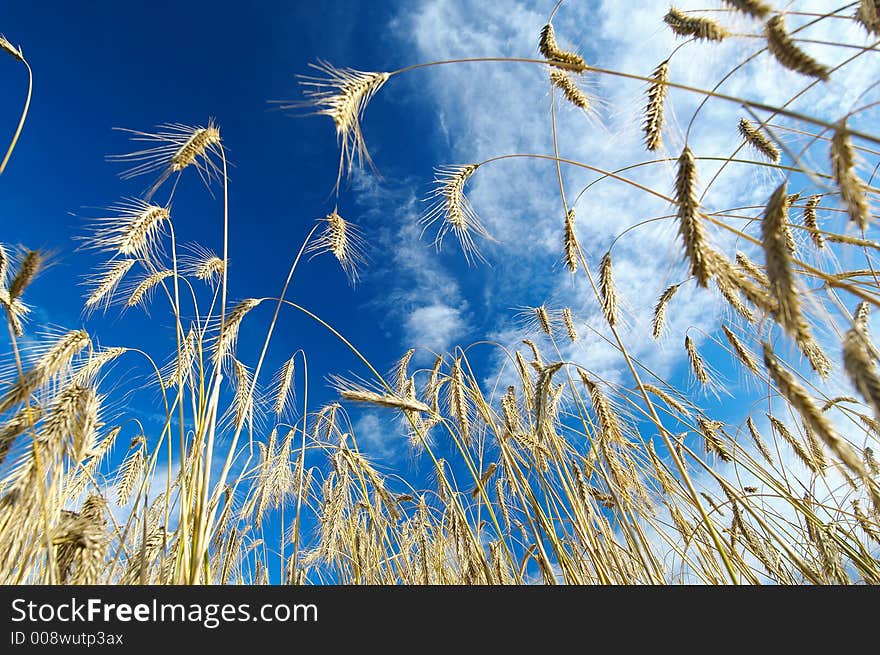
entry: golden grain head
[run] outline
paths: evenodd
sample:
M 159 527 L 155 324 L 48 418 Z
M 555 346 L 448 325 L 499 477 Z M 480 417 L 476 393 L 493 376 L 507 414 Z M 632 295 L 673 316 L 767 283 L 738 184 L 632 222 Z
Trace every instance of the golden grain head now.
M 753 148 L 762 154 L 773 163 L 779 163 L 781 156 L 779 149 L 755 126 L 745 118 L 741 118 L 739 122 L 738 128 L 741 135 Z
M 652 319 L 652 335 L 655 340 L 660 338 L 665 324 L 665 319 L 667 307 L 669 303 L 679 288 L 680 284 L 675 284 L 666 288 L 658 300 L 654 308 Z
M 338 186 L 346 169 L 350 175 L 354 164 L 372 163 L 361 129 L 361 122 L 365 109 L 373 97 L 390 78 L 390 73 L 361 71 L 349 68 L 337 68 L 327 62 L 320 60 L 310 66 L 319 72 L 320 76 L 300 76 L 300 83 L 304 88 L 305 102 L 280 105 L 284 108 L 310 107 L 315 109 L 317 114 L 329 116 L 335 125 L 340 151 L 340 160 L 337 181 Z
M 165 124 L 157 126 L 155 132 L 146 132 L 122 128 L 116 128 L 130 135 L 131 140 L 138 143 L 152 144 L 144 148 L 130 153 L 109 156 L 108 160 L 129 166 L 121 174 L 122 179 L 129 179 L 144 175 L 158 174 L 157 179 L 144 193 L 144 201 L 148 202 L 170 176 L 191 167 L 197 170 L 200 177 L 207 186 L 214 180 L 223 178 L 223 172 L 214 159 L 222 157 L 222 142 L 219 129 L 211 119 L 206 126 L 190 126 L 179 124 Z
M 20 297 L 29 284 L 32 282 L 44 265 L 45 257 L 41 252 L 34 250 L 30 250 L 25 252 L 20 262 L 18 271 L 11 281 L 8 288 L 8 293 L 10 300 L 14 300 Z
M 609 250 L 603 257 L 600 263 L 600 282 L 599 286 L 602 310 L 606 320 L 612 328 L 616 325 L 618 312 L 616 291 L 614 286 L 611 254 Z
M 434 224 L 440 223 L 433 243 L 439 251 L 447 234 L 451 232 L 457 237 L 467 264 L 482 259 L 474 237 L 480 237 L 491 240 L 490 235 L 482 224 L 464 192 L 465 186 L 480 165 L 477 164 L 446 166 L 435 169 L 435 187 L 428 196 L 429 207 L 420 221 L 423 226 L 423 233 Z
M 762 19 L 766 18 L 773 10 L 771 6 L 761 0 L 722 0 L 725 4 L 736 10 L 755 18 Z
M 800 295 L 797 289 L 795 274 L 792 268 L 791 255 L 786 237 L 785 226 L 788 220 L 787 211 L 787 184 L 783 183 L 774 191 L 766 206 L 762 223 L 762 243 L 766 264 L 766 274 L 770 284 L 770 289 L 777 304 L 774 316 L 781 327 L 797 341 L 811 340 L 810 330 L 802 311 Z
M 850 218 L 861 230 L 866 230 L 872 217 L 867 197 L 865 185 L 859 178 L 856 172 L 856 161 L 855 154 L 845 120 L 836 127 L 831 142 L 831 152 L 832 174 L 839 188 L 841 196 Z
M 790 70 L 825 81 L 829 79 L 831 71 L 828 67 L 820 63 L 798 47 L 786 29 L 784 18 L 782 14 L 776 14 L 765 23 L 765 34 L 767 41 L 768 50 L 782 66 Z
M 564 261 L 570 273 L 576 273 L 578 268 L 578 263 L 579 245 L 577 239 L 575 227 L 575 221 L 576 213 L 573 207 L 566 213 L 563 243 L 564 247 Z
M 711 276 L 708 253 L 710 249 L 705 236 L 696 189 L 696 166 L 693 153 L 686 145 L 679 158 L 675 189 L 675 199 L 677 203 L 678 230 L 684 245 L 685 255 L 690 265 L 690 271 L 700 286 L 707 287 Z
M 586 61 L 575 52 L 563 50 L 559 45 L 555 36 L 555 31 L 552 24 L 548 23 L 542 28 L 539 39 L 539 51 L 551 66 L 559 67 L 577 73 L 581 73 L 587 69 Z
M 669 60 L 665 60 L 653 71 L 651 83 L 648 90 L 648 101 L 645 111 L 643 126 L 646 148 L 653 152 L 659 150 L 662 145 L 662 131 L 664 120 L 664 108 L 667 90 Z
M 134 259 L 123 259 L 107 264 L 102 272 L 94 278 L 96 282 L 94 289 L 86 299 L 85 304 L 86 308 L 93 308 L 101 304 L 108 306 L 112 299 L 113 293 L 126 274 L 129 272 L 136 262 Z
M 860 4 L 856 11 L 856 18 L 870 34 L 875 35 L 880 34 L 880 3 L 876 0 L 860 0 Z
M 570 74 L 564 71 L 554 69 L 550 71 L 550 78 L 553 86 L 562 90 L 563 94 L 568 101 L 575 106 L 584 111 L 589 111 L 592 105 L 589 98 L 586 93 L 579 88 Z
M 311 253 L 315 256 L 324 253 L 330 253 L 338 262 L 352 283 L 357 282 L 359 275 L 359 267 L 366 262 L 365 245 L 359 228 L 346 220 L 335 210 L 318 221 L 323 228 L 307 247 L 306 252 Z
M 23 63 L 25 62 L 21 49 L 12 45 L 4 35 L 0 34 L 0 49 L 6 52 L 17 60 Z
M 712 19 L 701 17 L 691 16 L 672 6 L 663 20 L 677 36 L 690 36 L 698 40 L 723 41 L 729 34 L 722 26 Z

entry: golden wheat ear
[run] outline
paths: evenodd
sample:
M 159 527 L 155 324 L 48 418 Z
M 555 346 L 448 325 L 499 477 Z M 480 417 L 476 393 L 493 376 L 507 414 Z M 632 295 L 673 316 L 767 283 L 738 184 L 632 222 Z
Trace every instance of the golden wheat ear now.
M 721 41 L 730 35 L 722 26 L 712 19 L 691 16 L 672 6 L 664 18 L 664 21 L 676 35 L 693 37 L 698 40 Z
M 362 71 L 349 68 L 338 68 L 323 60 L 308 65 L 319 72 L 319 76 L 300 75 L 298 79 L 307 100 L 296 102 L 278 102 L 280 109 L 314 108 L 314 114 L 330 116 L 335 126 L 340 152 L 340 159 L 337 180 L 337 189 L 344 174 L 350 175 L 355 164 L 361 166 L 366 163 L 375 170 L 362 133 L 361 122 L 367 106 L 372 98 L 390 78 L 391 73 Z
M 870 34 L 876 35 L 880 34 L 880 2 L 877 0 L 861 0 L 855 14 L 856 18 Z
M 323 229 L 313 241 L 307 246 L 306 251 L 314 256 L 328 252 L 333 255 L 347 275 L 352 284 L 357 282 L 359 276 L 358 267 L 366 262 L 365 246 L 358 227 L 347 221 L 335 210 L 318 221 L 323 224 Z
M 826 66 L 818 62 L 798 47 L 786 29 L 784 18 L 781 14 L 777 14 L 767 21 L 765 28 L 768 50 L 776 59 L 779 63 L 790 70 L 826 81 L 830 76 L 831 70 Z
M 664 121 L 664 107 L 667 88 L 669 64 L 668 58 L 656 68 L 652 75 L 652 81 L 648 91 L 648 101 L 645 112 L 645 117 L 643 125 L 647 150 L 656 151 L 662 146 L 662 129 Z
M 211 180 L 222 179 L 222 172 L 212 157 L 222 157 L 220 130 L 211 118 L 206 126 L 190 126 L 179 124 L 164 124 L 157 127 L 155 132 L 145 132 L 123 128 L 114 128 L 131 135 L 131 141 L 157 144 L 134 152 L 108 156 L 109 161 L 132 165 L 120 174 L 121 179 L 130 179 L 138 176 L 158 173 L 157 179 L 144 194 L 144 198 L 147 202 L 171 175 L 190 167 L 195 168 L 206 186 L 210 188 Z
M 754 18 L 763 19 L 767 17 L 773 10 L 771 6 L 760 0 L 723 0 L 723 3 L 729 6 L 735 10 L 748 15 Z
M 465 186 L 480 164 L 469 164 L 435 168 L 435 187 L 428 195 L 429 207 L 419 222 L 424 226 L 422 234 L 435 223 L 440 223 L 434 242 L 438 252 L 442 247 L 443 239 L 451 231 L 458 239 L 467 263 L 471 264 L 475 261 L 483 261 L 474 238 L 476 235 L 492 241 L 492 238 L 482 224 L 464 192 Z
M 738 125 L 738 129 L 742 137 L 756 150 L 762 154 L 769 160 L 774 163 L 779 163 L 781 156 L 779 149 L 755 126 L 747 119 L 741 118 Z
M 10 43 L 4 35 L 0 34 L 0 49 L 6 52 L 20 62 L 24 63 L 25 61 L 21 49 L 14 46 Z

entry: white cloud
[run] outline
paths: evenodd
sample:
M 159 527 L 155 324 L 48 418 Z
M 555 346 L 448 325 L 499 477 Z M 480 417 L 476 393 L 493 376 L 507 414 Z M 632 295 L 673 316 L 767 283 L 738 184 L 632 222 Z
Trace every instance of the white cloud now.
M 443 352 L 447 350 L 454 344 L 455 340 L 463 335 L 465 324 L 459 309 L 440 303 L 417 308 L 412 311 L 406 321 L 405 326 L 408 340 L 413 346 L 430 349 L 436 352 Z

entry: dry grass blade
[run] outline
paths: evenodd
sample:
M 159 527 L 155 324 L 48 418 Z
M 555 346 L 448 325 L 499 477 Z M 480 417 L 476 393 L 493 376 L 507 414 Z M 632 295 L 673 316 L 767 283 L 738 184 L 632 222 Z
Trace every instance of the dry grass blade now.
M 645 141 L 647 149 L 652 152 L 658 150 L 662 144 L 662 131 L 664 120 L 664 106 L 667 89 L 669 60 L 665 60 L 655 69 L 651 77 L 652 81 L 648 90 L 648 101 L 645 111 L 645 118 L 643 124 L 643 128 L 645 135 Z
M 790 70 L 826 81 L 830 76 L 830 68 L 818 62 L 798 47 L 786 29 L 784 18 L 781 14 L 777 14 L 768 20 L 765 26 L 765 33 L 769 51 L 781 65 Z
M 707 18 L 691 16 L 672 6 L 664 18 L 664 22 L 669 26 L 676 35 L 683 36 L 691 36 L 698 40 L 721 41 L 729 35 L 723 27 L 715 21 Z
M 855 154 L 845 120 L 836 127 L 831 143 L 831 154 L 832 172 L 834 179 L 837 184 L 851 220 L 862 230 L 867 229 L 871 215 L 864 184 L 859 178 L 855 171 Z
M 774 163 L 779 163 L 781 156 L 779 149 L 747 119 L 741 118 L 738 125 L 739 132 L 748 143 L 756 150 L 765 156 L 769 160 Z

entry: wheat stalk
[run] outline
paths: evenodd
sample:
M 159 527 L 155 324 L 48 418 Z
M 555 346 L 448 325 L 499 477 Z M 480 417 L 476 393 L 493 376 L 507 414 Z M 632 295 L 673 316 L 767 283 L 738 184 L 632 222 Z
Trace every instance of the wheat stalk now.
M 368 103 L 387 81 L 390 77 L 390 73 L 380 72 L 368 72 L 347 68 L 337 68 L 324 61 L 309 65 L 321 73 L 321 77 L 302 76 L 299 83 L 305 87 L 304 95 L 308 98 L 305 104 L 318 108 L 316 114 L 329 116 L 334 123 L 340 148 L 340 159 L 337 185 L 341 180 L 344 170 L 350 173 L 355 162 L 361 166 L 365 161 L 372 166 L 372 161 L 366 146 L 361 128 L 361 120 Z M 282 108 L 292 107 L 297 105 L 283 105 Z
M 478 164 L 467 165 L 448 166 L 435 169 L 435 187 L 427 198 L 431 204 L 421 220 L 424 230 L 439 221 L 440 225 L 434 240 L 434 244 L 438 251 L 442 248 L 443 239 L 451 231 L 458 239 L 467 263 L 481 258 L 473 236 L 490 238 L 464 192 L 465 185 L 478 168 Z
M 763 440 L 760 433 L 754 423 L 754 422 L 750 415 L 747 419 L 747 426 L 752 439 L 760 453 L 771 466 L 773 465 L 773 458 L 769 450 Z

